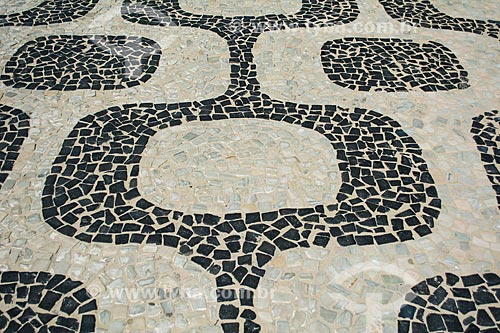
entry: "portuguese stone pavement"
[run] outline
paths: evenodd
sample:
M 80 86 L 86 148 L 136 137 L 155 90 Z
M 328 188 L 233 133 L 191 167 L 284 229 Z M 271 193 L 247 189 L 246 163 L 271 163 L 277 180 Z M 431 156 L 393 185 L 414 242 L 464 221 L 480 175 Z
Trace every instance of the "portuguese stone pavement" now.
M 0 6 L 0 332 L 281 332 L 500 332 L 500 6 L 497 0 L 275 0 L 2 0 Z

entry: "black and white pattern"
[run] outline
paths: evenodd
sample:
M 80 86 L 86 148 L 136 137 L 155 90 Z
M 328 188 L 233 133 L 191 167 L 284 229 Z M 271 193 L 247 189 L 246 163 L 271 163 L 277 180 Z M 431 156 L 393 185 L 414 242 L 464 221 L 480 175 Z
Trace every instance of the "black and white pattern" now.
M 84 16 L 95 7 L 99 0 L 45 0 L 37 6 L 28 10 L 18 13 L 4 15 L 0 15 L 0 27 L 5 26 L 34 26 L 51 24 L 69 22 Z
M 432 178 L 421 155 L 421 149 L 400 127 L 398 123 L 375 112 L 361 109 L 349 110 L 331 106 L 311 106 L 267 100 L 260 101 L 264 106 L 260 108 L 225 106 L 229 100 L 222 97 L 217 100 L 169 105 L 142 104 L 111 108 L 82 119 L 66 139 L 47 179 L 43 198 L 45 219 L 56 229 L 65 234 L 86 241 L 114 243 L 145 242 L 176 246 L 183 237 L 165 238 L 161 236 L 174 234 L 172 222 L 183 221 L 190 225 L 195 221 L 215 225 L 227 218 L 208 215 L 198 217 L 153 207 L 137 190 L 137 178 L 141 156 L 149 139 L 160 130 L 194 121 L 213 121 L 235 118 L 255 118 L 284 122 L 316 131 L 328 138 L 337 157 L 343 181 L 336 202 L 306 209 L 313 217 L 304 217 L 300 212 L 298 219 L 323 224 L 330 227 L 313 241 L 319 245 L 326 245 L 320 237 L 337 237 L 340 245 L 353 245 L 380 244 L 397 241 L 404 241 L 430 233 L 439 212 L 440 204 Z M 258 212 L 251 217 L 237 216 L 238 219 L 250 219 L 245 223 L 262 222 Z M 271 215 L 276 221 L 281 214 L 274 211 Z
M 321 2 L 303 1 L 302 9 L 294 15 L 243 16 L 231 18 L 219 16 L 189 14 L 181 9 L 177 1 L 125 0 L 121 13 L 126 20 L 142 24 L 166 26 L 177 25 L 201 28 L 215 32 L 227 41 L 230 51 L 231 83 L 224 95 L 209 100 L 171 104 L 133 104 L 110 108 L 81 119 L 65 141 L 46 181 L 43 193 L 43 215 L 46 222 L 60 233 L 83 241 L 119 244 L 146 243 L 173 247 L 216 276 L 220 322 L 224 332 L 260 332 L 253 309 L 253 294 L 265 272 L 264 267 L 277 252 L 297 247 L 326 246 L 332 237 L 342 246 L 381 244 L 406 241 L 430 234 L 441 208 L 441 203 L 419 146 L 394 120 L 372 111 L 356 108 L 350 110 L 331 105 L 304 105 L 273 100 L 261 93 L 252 51 L 257 38 L 262 32 L 290 28 L 348 23 L 354 20 L 359 12 L 355 2 L 350 0 Z M 150 138 L 159 131 L 191 122 L 214 121 L 237 118 L 256 118 L 282 122 L 319 132 L 330 141 L 332 150 L 339 161 L 342 182 L 336 201 L 313 207 L 292 207 L 269 212 L 235 213 L 218 216 L 209 212 L 202 214 L 168 210 L 154 205 L 137 188 L 141 157 Z
M 383 38 L 346 38 L 326 42 L 322 48 L 321 57 L 324 71 L 333 83 L 353 90 L 368 91 L 384 91 L 389 92 L 414 90 L 418 89 L 429 92 L 468 88 L 468 75 L 452 51 L 438 42 L 418 43 L 407 40 Z
M 12 108 L 8 106 L 0 104 L 0 189 L 7 178 L 9 173 L 13 168 L 14 163 L 18 157 L 20 149 L 25 139 L 28 135 L 29 127 L 29 116 L 20 110 Z
M 488 20 L 478 20 L 463 18 L 458 18 L 450 16 L 442 12 L 433 5 L 430 0 L 379 0 L 385 9 L 388 15 L 397 20 L 413 26 L 426 28 L 450 30 L 468 32 L 482 35 L 486 35 L 500 40 L 500 21 Z
M 321 1 L 303 0 L 301 9 L 296 13 L 291 15 L 279 14 L 272 14 L 260 16 L 242 16 L 230 17 L 194 14 L 184 11 L 180 6 L 178 0 L 125 0 L 122 9 L 122 14 L 125 19 L 135 23 L 164 26 L 186 26 L 204 29 L 215 32 L 220 36 L 227 39 L 246 36 L 248 40 L 252 40 L 250 34 L 255 33 L 259 34 L 266 31 L 281 30 L 313 26 L 318 27 L 349 23 L 357 18 L 359 11 L 356 1 L 352 0 L 343 0 L 337 1 L 331 0 Z
M 0 273 L 0 330 L 5 333 L 44 332 L 63 332 L 68 333 L 73 332 L 88 333 L 95 332 L 96 314 L 97 307 L 95 302 L 80 282 L 69 279 L 63 275 L 44 272 L 28 272 L 6 271 Z
M 500 331 L 500 278 L 497 274 L 491 273 L 460 276 L 447 272 L 444 276 L 437 276 L 424 280 L 412 288 L 412 292 L 406 295 L 406 302 L 400 309 L 398 325 L 398 333 L 443 332 L 471 332 L 494 333 Z
M 189 13 L 182 9 L 178 0 L 123 0 L 122 18 L 134 24 L 193 27 L 213 32 L 227 41 L 230 57 L 230 84 L 225 93 L 212 99 L 171 104 L 135 103 L 112 107 L 80 119 L 64 141 L 45 181 L 42 197 L 43 220 L 59 233 L 87 243 L 130 244 L 150 244 L 171 247 L 212 274 L 216 281 L 219 323 L 225 333 L 262 331 L 254 310 L 254 294 L 269 262 L 279 253 L 293 248 L 326 247 L 332 239 L 342 246 L 366 246 L 408 241 L 429 235 L 441 212 L 441 201 L 419 145 L 392 119 L 373 111 L 353 107 L 348 109 L 332 105 L 310 105 L 274 100 L 261 92 L 252 49 L 262 32 L 311 27 L 329 27 L 353 22 L 360 13 L 355 0 L 304 0 L 298 13 L 230 17 Z M 331 153 L 339 163 L 341 186 L 333 201 L 312 207 L 289 207 L 277 210 L 219 215 L 209 211 L 202 214 L 167 209 L 151 203 L 138 187 L 141 160 L 150 139 L 158 132 L 196 122 L 201 123 L 233 119 L 259 119 L 279 122 L 322 134 L 330 143 Z M 69 91 L 80 89 L 105 90 L 125 89 L 145 83 L 157 70 L 161 54 L 160 46 L 150 39 L 130 36 L 87 36 L 59 35 L 38 38 L 23 45 L 6 65 L 1 80 L 8 86 L 27 89 Z M 443 45 L 432 41 L 423 43 L 390 38 L 357 38 L 332 40 L 323 45 L 321 56 L 325 72 L 335 84 L 355 90 L 385 92 L 418 90 L 439 92 L 468 87 L 467 73 L 452 52 Z M 0 332 L 95 332 L 97 305 L 81 283 L 58 274 L 8 271 L 0 274 Z M 428 279 L 413 288 L 399 314 L 399 332 L 499 332 L 499 278 L 495 273 L 459 277 L 452 274 Z M 499 38 L 500 22 L 455 18 L 441 13 L 427 0 L 379 0 L 391 17 L 414 26 L 470 32 Z M 86 15 L 99 0 L 51 0 L 18 14 L 0 15 L 0 26 L 31 26 L 67 22 Z M 0 105 L 0 170 L 10 171 L 28 131 L 30 119 L 21 111 Z M 495 111 L 474 119 L 473 132 L 489 177 L 498 196 L 500 191 L 498 132 L 499 114 Z M 7 174 L 0 173 L 0 187 Z
M 85 89 L 102 90 L 123 89 L 139 85 L 149 80 L 158 67 L 161 53 L 161 47 L 153 40 L 141 37 L 125 36 L 62 36 L 40 37 L 23 45 L 7 63 L 1 78 L 5 85 L 17 88 L 23 88 L 41 90 L 68 90 Z
M 335 0 L 319 1 L 303 0 L 301 9 L 298 13 L 291 15 L 277 14 L 254 17 L 248 16 L 229 17 L 191 14 L 182 10 L 177 0 L 125 0 L 122 9 L 122 15 L 124 19 L 136 23 L 158 26 L 178 26 L 193 27 L 211 31 L 225 39 L 229 46 L 231 71 L 231 82 L 227 95 L 247 95 L 260 89 L 260 85 L 257 80 L 256 65 L 253 60 L 252 49 L 260 34 L 267 31 L 301 28 L 312 26 L 319 27 L 350 23 L 357 18 L 359 11 L 355 0 Z
M 481 154 L 481 160 L 484 164 L 485 169 L 488 177 L 496 194 L 498 206 L 500 210 L 500 114 L 498 110 L 493 110 L 477 117 L 473 118 L 471 133 L 475 135 L 473 137 L 477 145 L 477 148 Z
M 255 98 L 240 107 L 232 106 L 228 97 L 222 96 L 215 100 L 167 105 L 142 104 L 111 108 L 82 119 L 66 139 L 47 179 L 43 193 L 43 214 L 47 223 L 63 234 L 88 242 L 101 242 L 118 244 L 149 243 L 174 247 L 217 276 L 217 287 L 232 291 L 239 282 L 246 297 L 256 287 L 264 272 L 263 268 L 276 252 L 298 247 L 325 246 L 333 236 L 341 246 L 381 244 L 411 240 L 429 234 L 440 211 L 440 200 L 418 145 L 400 127 L 398 123 L 375 112 L 359 109 L 349 110 L 331 106 L 309 106 Z M 317 131 L 331 141 L 332 153 L 336 153 L 343 182 L 335 202 L 315 207 L 282 209 L 277 211 L 217 216 L 209 213 L 199 214 L 167 210 L 153 205 L 138 190 L 137 185 L 141 156 L 149 140 L 157 131 L 195 121 L 214 121 L 233 118 L 256 118 L 283 122 Z M 235 315 L 252 327 L 259 327 L 252 320 L 251 301 L 241 299 L 239 304 L 230 305 L 232 316 L 225 317 L 226 305 L 221 305 L 221 319 L 231 321 L 222 325 L 226 332 L 235 332 L 239 324 L 233 321 Z M 238 303 L 238 297 L 229 300 Z

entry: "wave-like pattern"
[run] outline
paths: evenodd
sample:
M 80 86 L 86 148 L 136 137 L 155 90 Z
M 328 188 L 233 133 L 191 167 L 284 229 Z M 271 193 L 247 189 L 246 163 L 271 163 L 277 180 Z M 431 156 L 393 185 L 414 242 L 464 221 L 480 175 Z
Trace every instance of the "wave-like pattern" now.
M 8 14 L 4 15 L 0 15 L 0 27 L 7 26 L 34 26 L 70 22 L 84 16 L 93 9 L 99 0 L 47 0 L 33 8 L 17 13 Z

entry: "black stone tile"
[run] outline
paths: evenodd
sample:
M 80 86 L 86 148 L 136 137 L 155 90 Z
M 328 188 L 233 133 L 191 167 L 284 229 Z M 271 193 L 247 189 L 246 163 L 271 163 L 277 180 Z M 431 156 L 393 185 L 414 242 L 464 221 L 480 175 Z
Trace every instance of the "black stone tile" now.
M 321 55 L 323 69 L 331 81 L 338 85 L 355 90 L 370 91 L 402 92 L 419 89 L 423 91 L 446 91 L 454 89 L 465 89 L 469 87 L 467 73 L 451 50 L 436 42 L 418 43 L 406 40 L 390 38 L 355 38 L 339 39 L 327 42 L 322 46 Z M 399 172 L 403 171 L 403 174 L 409 174 L 409 168 L 399 168 Z M 356 141 L 358 136 L 347 136 L 348 141 Z M 368 192 L 358 192 L 358 196 L 369 196 Z M 388 171 L 389 175 L 397 175 L 397 171 Z M 450 84 L 451 79 L 454 83 Z
M 413 287 L 413 291 L 421 291 L 419 300 L 414 293 L 409 293 L 405 298 L 407 302 L 401 306 L 398 325 L 400 333 L 439 332 L 497 332 L 500 325 L 500 311 L 499 302 L 494 295 L 496 288 L 488 285 L 487 281 L 496 281 L 497 275 L 493 273 L 479 274 L 474 274 L 466 276 L 460 276 L 450 273 L 446 273 L 446 285 L 445 280 L 441 275 L 426 280 Z
M 29 124 L 29 117 L 23 111 L 1 104 L 0 105 L 0 189 L 7 178 L 9 173 L 13 167 L 25 138 L 28 136 Z
M 37 6 L 19 13 L 15 13 L 4 15 L 0 15 L 0 27 L 5 26 L 34 26 L 69 22 L 84 16 L 95 7 L 99 0 L 47 0 L 42 2 Z
M 85 304 L 81 300 L 71 297 L 71 293 L 75 290 L 82 287 L 82 283 L 58 274 L 54 275 L 44 272 L 23 272 L 8 271 L 0 273 L 0 281 L 6 282 L 0 288 L 0 298 L 3 304 L 0 308 L 0 330 L 8 332 L 95 332 L 95 317 L 97 310 L 96 304 L 94 300 Z M 7 300 L 13 292 L 23 299 L 27 298 L 27 302 L 21 302 L 19 298 L 15 303 Z M 82 292 L 88 295 L 85 289 L 79 289 L 78 293 Z M 86 295 L 85 300 L 90 299 Z M 80 315 L 87 312 L 85 316 Z M 12 285 L 12 293 L 10 285 Z M 22 323 L 22 326 L 17 323 Z
M 14 55 L 7 64 L 1 77 L 4 84 L 18 88 L 41 90 L 65 90 L 88 89 L 99 90 L 124 89 L 134 82 L 140 83 L 148 80 L 158 67 L 161 50 L 160 46 L 152 40 L 143 37 L 127 36 L 74 36 L 62 35 L 56 36 L 40 37 L 23 45 Z M 114 179 L 118 181 L 127 179 L 125 170 L 115 172 Z M 79 146 L 72 150 L 72 155 L 79 156 Z M 30 62 L 24 61 L 31 58 Z M 142 207 L 145 202 L 141 202 Z
M 399 21 L 413 26 L 426 28 L 462 31 L 489 36 L 498 39 L 500 38 L 500 22 L 492 20 L 481 20 L 453 17 L 443 13 L 433 5 L 431 0 L 378 0 L 383 6 L 388 15 Z
M 500 114 L 498 110 L 494 110 L 473 118 L 471 132 L 475 141 L 488 178 L 496 194 L 499 210 L 500 208 L 500 158 L 498 158 L 500 151 Z

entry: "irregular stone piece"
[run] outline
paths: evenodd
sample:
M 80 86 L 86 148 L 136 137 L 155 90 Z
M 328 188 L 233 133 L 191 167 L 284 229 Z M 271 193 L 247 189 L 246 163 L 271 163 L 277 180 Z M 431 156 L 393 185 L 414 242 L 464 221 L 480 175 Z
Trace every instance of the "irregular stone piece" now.
M 397 20 L 413 26 L 425 28 L 440 29 L 468 32 L 492 37 L 498 39 L 500 38 L 500 21 L 490 20 L 479 20 L 463 18 L 458 18 L 447 15 L 434 6 L 430 0 L 378 0 L 383 6 L 388 15 Z
M 38 90 L 66 90 L 86 89 L 99 90 L 122 89 L 139 85 L 149 80 L 158 67 L 162 48 L 155 42 L 147 38 L 130 36 L 63 36 L 40 37 L 23 45 L 7 63 L 1 79 L 7 86 Z
M 372 90 L 389 92 L 417 90 L 430 91 L 443 91 L 468 88 L 468 74 L 460 64 L 454 53 L 438 42 L 418 43 L 407 40 L 384 38 L 345 38 L 327 42 L 323 45 L 321 55 L 324 72 L 328 75 L 329 79 L 336 84 L 354 90 L 368 91 Z
M 437 276 L 425 280 L 413 287 L 411 292 L 405 296 L 406 303 L 401 306 L 398 323 L 398 332 L 405 333 L 436 332 L 497 332 L 500 327 L 500 300 L 498 292 L 500 283 L 500 278 L 496 273 L 474 274 L 460 277 L 449 272 L 442 276 Z
M 69 22 L 84 16 L 95 7 L 99 0 L 46 0 L 35 7 L 21 12 L 4 15 L 0 15 L 0 27 L 5 26 L 34 26 L 51 24 Z
M 29 120 L 29 116 L 22 111 L 0 104 L 0 188 L 1 188 L 13 166 L 19 155 L 19 151 L 25 139 L 28 135 L 30 125 Z
M 492 184 L 493 190 L 495 191 L 499 209 L 500 209 L 500 114 L 498 110 L 494 110 L 473 118 L 471 132 L 477 145 L 477 148 L 481 155 L 481 161 L 483 162 L 488 178 Z
M 96 303 L 83 286 L 81 282 L 72 280 L 63 275 L 58 274 L 54 275 L 46 272 L 29 272 L 5 271 L 0 273 L 0 331 L 5 332 L 73 332 L 88 333 L 95 332 L 95 328 L 97 308 Z

